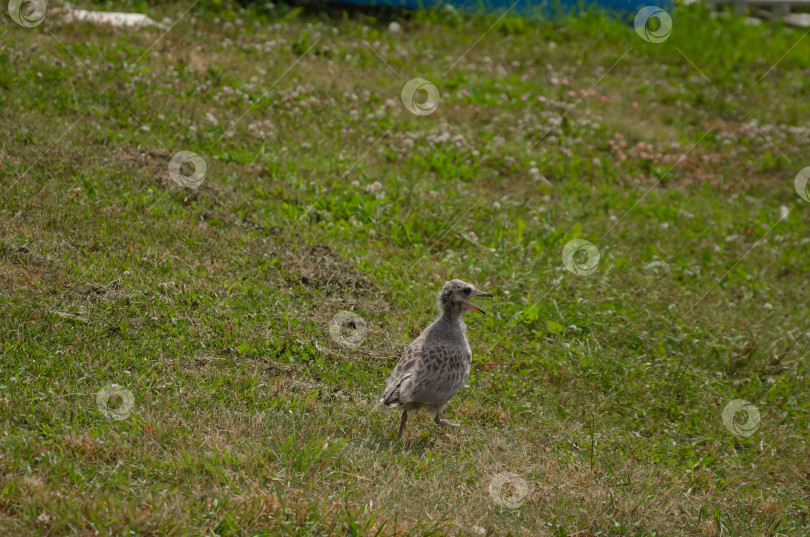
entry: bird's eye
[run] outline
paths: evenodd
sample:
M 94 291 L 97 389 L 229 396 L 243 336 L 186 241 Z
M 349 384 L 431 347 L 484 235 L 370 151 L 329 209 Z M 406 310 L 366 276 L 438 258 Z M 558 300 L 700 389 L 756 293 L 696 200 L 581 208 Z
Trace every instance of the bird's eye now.
M 469 296 L 471 293 L 472 289 L 470 288 L 465 288 L 463 292 L 464 292 L 464 294 Z

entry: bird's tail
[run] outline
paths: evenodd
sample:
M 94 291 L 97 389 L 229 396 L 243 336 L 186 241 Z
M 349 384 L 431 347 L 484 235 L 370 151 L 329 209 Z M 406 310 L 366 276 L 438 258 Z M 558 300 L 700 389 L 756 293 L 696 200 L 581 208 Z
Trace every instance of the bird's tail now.
M 405 405 L 399 400 L 400 390 L 398 385 L 396 386 L 389 386 L 377 401 L 374 407 L 374 410 L 383 410 L 389 408 L 397 408 Z
M 374 404 L 374 411 L 382 411 L 394 408 L 398 408 L 404 406 L 404 404 L 398 401 L 394 401 L 389 403 L 382 398 L 381 398 Z

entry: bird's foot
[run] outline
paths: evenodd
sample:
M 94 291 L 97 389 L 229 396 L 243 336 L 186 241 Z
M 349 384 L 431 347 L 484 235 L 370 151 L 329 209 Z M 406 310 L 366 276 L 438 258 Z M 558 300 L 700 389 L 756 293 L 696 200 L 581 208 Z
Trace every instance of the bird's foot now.
M 460 427 L 460 424 L 450 422 L 446 420 L 442 419 L 440 419 L 437 417 L 434 421 L 437 425 L 441 426 L 450 427 Z

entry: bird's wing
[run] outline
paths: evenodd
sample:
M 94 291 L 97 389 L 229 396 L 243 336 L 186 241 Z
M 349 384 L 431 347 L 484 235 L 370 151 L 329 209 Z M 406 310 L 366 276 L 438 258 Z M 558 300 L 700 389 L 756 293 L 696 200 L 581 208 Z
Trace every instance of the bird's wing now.
M 404 391 L 410 392 L 411 379 L 413 371 L 418 364 L 424 342 L 424 338 L 420 337 L 413 341 L 404 352 L 391 374 L 386 381 L 386 388 L 382 396 L 378 402 L 378 406 L 382 405 L 394 407 L 398 407 L 410 401 L 403 401 L 401 396 Z
M 428 403 L 435 403 L 447 401 L 451 398 L 465 385 L 470 368 L 471 356 L 468 356 L 464 347 L 457 344 L 443 344 L 431 341 L 431 345 L 421 346 L 421 352 L 411 369 L 407 372 L 407 377 L 400 387 L 399 400 L 403 403 L 411 402 Z
M 423 337 L 419 337 L 410 344 L 406 349 L 386 382 L 387 386 L 394 382 L 400 380 L 415 367 L 420 358 L 425 341 Z

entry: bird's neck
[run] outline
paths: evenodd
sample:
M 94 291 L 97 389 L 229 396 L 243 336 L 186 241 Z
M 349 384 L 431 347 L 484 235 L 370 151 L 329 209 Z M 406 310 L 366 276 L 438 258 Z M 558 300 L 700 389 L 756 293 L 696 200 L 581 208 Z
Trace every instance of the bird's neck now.
M 445 326 L 448 334 L 456 334 L 456 336 L 452 336 L 454 340 L 459 336 L 462 338 L 466 338 L 466 326 L 462 318 L 462 314 L 454 312 L 443 312 L 434 324 L 439 324 Z
M 440 315 L 440 320 L 451 324 L 455 324 L 462 325 L 462 313 L 448 308 L 443 311 L 441 317 Z

